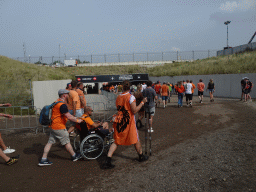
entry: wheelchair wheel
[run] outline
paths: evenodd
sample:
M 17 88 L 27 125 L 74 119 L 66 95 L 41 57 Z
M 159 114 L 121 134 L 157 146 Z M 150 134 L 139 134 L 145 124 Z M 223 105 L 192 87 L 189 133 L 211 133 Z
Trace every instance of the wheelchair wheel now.
M 80 146 L 80 152 L 83 157 L 87 159 L 96 159 L 103 153 L 104 149 L 104 143 L 103 138 L 96 134 L 91 134 L 84 138 Z
M 80 136 L 78 133 L 74 139 L 73 143 L 74 149 L 75 151 L 79 151 L 80 147 Z

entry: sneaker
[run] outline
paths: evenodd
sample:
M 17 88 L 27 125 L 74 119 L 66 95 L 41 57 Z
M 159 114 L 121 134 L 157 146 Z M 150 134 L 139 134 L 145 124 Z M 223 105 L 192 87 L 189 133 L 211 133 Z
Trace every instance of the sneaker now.
M 39 166 L 43 166 L 52 165 L 53 163 L 48 160 L 49 159 L 43 160 L 41 158 L 41 160 L 38 165 Z
M 72 132 L 68 135 L 70 135 L 70 137 L 76 137 L 77 134 L 74 132 Z
M 148 128 L 148 132 L 152 132 L 151 133 L 155 131 L 153 130 L 152 126 L 149 130 Z
M 9 158 L 11 159 L 4 164 L 8 165 L 12 165 L 18 161 L 19 157 L 19 155 L 17 156 Z
M 145 155 L 141 154 L 140 156 L 139 154 L 139 162 L 142 162 L 148 160 L 149 157 Z
M 7 147 L 7 149 L 3 151 L 3 153 L 8 154 L 15 152 L 15 149 L 10 149 L 10 147 Z
M 202 103 L 202 101 L 201 99 L 199 103 Z
M 74 161 L 74 162 L 82 158 L 81 154 L 80 153 L 76 153 L 75 157 L 72 157 L 72 161 Z
M 111 158 L 109 157 L 107 157 L 105 162 L 102 167 L 104 169 L 111 169 L 115 167 L 116 166 L 111 163 Z

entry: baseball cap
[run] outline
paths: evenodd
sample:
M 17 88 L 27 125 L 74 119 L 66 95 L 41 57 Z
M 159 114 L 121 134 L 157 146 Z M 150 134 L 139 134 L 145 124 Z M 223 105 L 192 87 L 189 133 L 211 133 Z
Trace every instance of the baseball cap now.
M 61 89 L 58 91 L 58 95 L 67 94 L 69 93 L 69 91 L 65 89 Z
M 67 83 L 67 86 L 71 86 L 71 83 Z
M 166 82 L 163 82 L 163 84 L 166 84 Z

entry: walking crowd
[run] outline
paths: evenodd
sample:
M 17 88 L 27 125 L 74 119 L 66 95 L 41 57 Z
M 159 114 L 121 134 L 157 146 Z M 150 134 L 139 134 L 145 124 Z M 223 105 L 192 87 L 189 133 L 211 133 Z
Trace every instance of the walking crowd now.
M 67 88 L 58 90 L 58 98 L 54 103 L 52 110 L 50 129 L 50 133 L 48 141 L 44 148 L 43 154 L 37 166 L 45 166 L 54 164 L 47 158 L 52 145 L 59 141 L 64 146 L 66 150 L 71 156 L 71 161 L 76 161 L 82 158 L 81 154 L 74 150 L 70 142 L 70 138 L 74 133 L 75 128 L 80 135 L 81 142 L 85 138 L 87 131 L 93 129 L 97 129 L 102 135 L 106 135 L 113 131 L 114 137 L 114 141 L 110 146 L 103 168 L 107 169 L 115 167 L 111 161 L 114 153 L 119 145 L 134 145 L 139 158 L 139 162 L 147 161 L 148 156 L 143 153 L 142 146 L 139 138 L 138 129 L 143 128 L 142 119 L 148 115 L 148 125 L 144 130 L 150 133 L 154 132 L 152 125 L 156 110 L 155 107 L 159 107 L 162 102 L 164 110 L 170 101 L 172 94 L 178 94 L 178 108 L 183 107 L 183 98 L 185 94 L 187 108 L 192 106 L 192 102 L 195 89 L 198 88 L 198 93 L 199 103 L 203 103 L 204 99 L 204 90 L 209 90 L 210 101 L 214 102 L 213 94 L 215 91 L 215 85 L 213 79 L 210 79 L 207 88 L 201 78 L 196 86 L 192 80 L 180 81 L 175 84 L 163 82 L 163 84 L 159 81 L 152 83 L 151 81 L 135 86 L 126 80 L 115 88 L 120 92 L 116 100 L 117 113 L 112 120 L 113 128 L 110 128 L 109 122 L 94 122 L 91 118 L 93 111 L 91 107 L 86 105 L 85 92 L 83 83 L 75 80 L 67 84 Z M 19 156 L 9 157 L 6 154 L 15 152 L 15 150 L 7 147 L 4 143 L 0 132 L 0 155 L 8 165 L 12 165 L 18 161 Z M 241 100 L 247 101 L 251 99 L 250 93 L 253 87 L 253 83 L 246 76 L 241 80 L 241 87 L 242 91 Z M 12 119 L 11 115 L 1 113 L 0 116 Z M 5 104 L 0 104 L 0 107 L 8 107 L 12 105 L 7 103 Z M 68 119 L 71 123 L 70 127 L 67 130 L 67 123 Z M 135 115 L 138 112 L 138 119 L 136 122 Z M 111 86 L 110 90 L 114 90 L 115 86 Z

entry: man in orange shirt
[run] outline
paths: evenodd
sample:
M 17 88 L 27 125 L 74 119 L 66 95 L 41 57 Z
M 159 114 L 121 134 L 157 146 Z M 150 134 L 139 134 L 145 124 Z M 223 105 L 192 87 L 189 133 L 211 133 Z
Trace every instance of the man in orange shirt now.
M 89 105 L 87 108 L 86 106 L 84 113 L 80 118 L 85 122 L 87 126 L 87 130 L 84 130 L 82 126 L 82 124 L 76 124 L 76 127 L 80 134 L 80 139 L 81 143 L 82 141 L 86 136 L 88 131 L 89 130 L 93 128 L 97 128 L 100 132 L 101 134 L 105 136 L 106 135 L 110 132 L 108 131 L 112 131 L 114 129 L 109 130 L 109 126 L 108 122 L 98 122 L 96 123 L 89 117 L 92 116 L 93 111 L 91 107 Z
M 71 154 L 73 162 L 74 161 L 76 161 L 82 157 L 79 153 L 75 153 L 73 149 L 71 143 L 70 145 L 69 135 L 66 129 L 66 124 L 67 120 L 69 120 L 73 122 L 81 123 L 83 121 L 80 119 L 78 119 L 70 114 L 68 111 L 67 105 L 65 103 L 69 96 L 69 91 L 64 89 L 60 89 L 58 92 L 59 98 L 56 102 L 61 101 L 55 105 L 52 110 L 52 114 L 51 119 L 52 122 L 50 128 L 50 134 L 48 142 L 45 146 L 43 155 L 41 160 L 38 165 L 39 166 L 43 166 L 52 165 L 53 163 L 49 161 L 47 157 L 50 150 L 52 146 L 56 141 L 57 138 L 61 143 L 61 144 L 65 146 L 66 150 Z
M 202 103 L 203 101 L 203 96 L 205 85 L 206 84 L 204 84 L 202 79 L 200 79 L 198 85 L 197 83 L 198 95 L 200 101 L 198 102 Z
M 190 82 L 192 85 L 192 100 L 193 98 L 193 94 L 196 87 L 193 83 L 193 81 L 191 79 Z
M 157 99 L 158 98 L 156 101 L 156 107 L 159 106 L 160 106 L 161 94 L 161 85 L 160 81 L 157 81 L 157 83 L 154 87 L 155 91 L 157 95 Z
M 176 89 L 178 93 L 178 108 L 183 107 L 183 98 L 185 90 L 184 86 L 183 85 L 182 81 L 180 81 L 176 87 Z
M 68 99 L 69 107 L 69 113 L 72 115 L 76 117 L 81 117 L 82 115 L 81 109 L 80 100 L 79 96 L 76 90 L 77 86 L 77 82 L 76 80 L 72 80 L 71 84 L 72 90 L 70 90 Z M 69 128 L 68 133 L 69 133 L 73 132 L 74 128 L 74 126 L 73 126 Z M 73 125 L 75 125 L 74 123 Z
M 167 101 L 169 93 L 169 89 L 167 85 L 166 86 L 166 82 L 163 82 L 163 84 L 160 91 L 161 93 L 163 103 L 164 107 L 164 109 L 167 105 Z
M 83 90 L 84 87 L 82 82 L 80 82 L 77 84 L 77 88 L 76 90 L 78 94 L 80 101 L 80 105 L 82 115 L 84 112 L 85 107 L 86 109 L 86 101 L 85 96 Z

